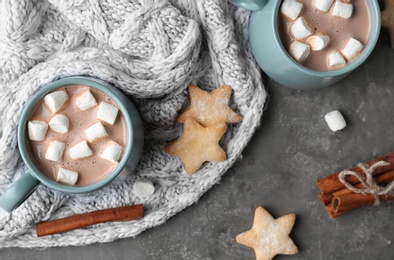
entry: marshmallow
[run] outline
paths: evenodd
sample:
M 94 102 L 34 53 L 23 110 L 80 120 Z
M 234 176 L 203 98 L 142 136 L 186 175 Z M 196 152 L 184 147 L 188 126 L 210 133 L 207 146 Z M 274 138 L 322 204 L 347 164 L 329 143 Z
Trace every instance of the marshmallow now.
M 49 122 L 49 127 L 53 130 L 59 133 L 67 133 L 69 128 L 69 121 L 67 117 L 63 115 L 59 114 L 60 115 L 55 115 Z
M 323 49 L 328 45 L 330 41 L 330 37 L 327 35 L 321 33 L 310 36 L 310 37 L 307 38 L 307 43 L 312 47 L 310 48 L 314 51 L 319 51 Z
M 30 140 L 35 141 L 43 141 L 45 138 L 48 128 L 48 126 L 46 122 L 39 120 L 33 120 L 28 122 L 28 135 Z
M 104 159 L 114 163 L 118 163 L 121 157 L 122 151 L 123 151 L 123 147 L 117 143 L 113 141 L 109 141 L 108 143 L 107 141 L 106 147 L 100 156 Z
M 65 147 L 65 143 L 58 141 L 55 140 L 50 143 L 45 155 L 45 159 L 49 160 L 50 161 L 61 162 L 62 160 L 63 154 Z
M 315 0 L 315 7 L 319 10 L 325 12 L 327 12 L 330 8 L 333 2 L 333 0 Z
M 328 66 L 333 69 L 341 68 L 342 67 L 346 65 L 346 61 L 343 56 L 342 56 L 340 52 L 336 51 L 332 51 L 328 56 Z
M 341 113 L 337 110 L 335 110 L 330 112 L 325 115 L 325 120 L 331 130 L 335 132 L 339 130 L 341 130 L 346 127 L 346 122 L 344 118 Z
M 96 140 L 97 139 L 102 138 L 108 135 L 104 127 L 101 122 L 98 122 L 96 123 L 85 130 L 85 133 L 89 142 L 92 142 Z
M 77 97 L 76 97 L 75 101 L 78 108 L 82 111 L 88 110 L 89 109 L 97 105 L 97 103 L 94 97 L 91 93 L 89 89 L 85 91 Z
M 101 102 L 98 109 L 97 114 L 97 118 L 106 122 L 112 125 L 113 125 L 116 119 L 118 112 L 118 108 L 113 105 L 110 104 L 105 102 Z
M 351 60 L 357 56 L 362 50 L 363 48 L 363 44 L 357 40 L 353 38 L 350 38 L 347 44 L 344 49 L 341 50 L 342 54 L 346 57 L 347 60 Z
M 347 19 L 351 17 L 353 10 L 353 5 L 350 3 L 345 3 L 339 0 L 336 0 L 334 6 L 332 10 L 332 14 L 335 16 L 341 17 Z
M 299 15 L 303 7 L 303 4 L 298 2 L 295 0 L 284 0 L 281 6 L 281 12 L 286 16 L 293 20 L 295 20 Z
M 46 95 L 44 99 L 46 106 L 54 113 L 58 112 L 64 105 L 68 100 L 70 98 L 65 90 L 61 90 L 59 91 L 53 92 L 49 94 Z
M 133 191 L 138 195 L 142 197 L 145 197 L 150 196 L 155 192 L 155 188 L 152 182 L 148 179 L 141 179 L 143 180 L 136 181 L 133 185 Z
M 86 141 L 87 140 L 85 140 L 70 148 L 69 153 L 70 151 L 70 155 L 73 160 L 80 159 L 93 155 L 93 153 L 91 149 L 89 147 Z
M 64 184 L 71 185 L 75 185 L 78 179 L 78 172 L 73 171 L 62 168 L 59 168 L 56 179 L 56 181 Z
M 293 41 L 290 45 L 290 50 L 289 52 L 290 54 L 297 62 L 301 63 L 309 56 L 310 52 L 310 46 L 306 44 L 297 41 Z
M 306 21 L 304 17 L 299 17 L 291 26 L 290 31 L 292 35 L 295 39 L 303 39 L 313 34 L 313 30 L 307 20 Z

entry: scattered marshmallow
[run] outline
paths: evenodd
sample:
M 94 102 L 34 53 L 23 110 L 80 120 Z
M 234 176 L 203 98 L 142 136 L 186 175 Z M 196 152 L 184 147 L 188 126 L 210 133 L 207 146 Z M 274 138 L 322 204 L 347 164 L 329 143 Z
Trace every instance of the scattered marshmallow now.
M 315 0 L 315 7 L 319 10 L 325 12 L 327 12 L 330 8 L 333 2 L 333 0 Z
M 69 122 L 68 118 L 64 115 L 58 114 L 59 115 L 55 115 L 49 122 L 49 127 L 53 130 L 59 133 L 67 133 L 69 128 Z
M 291 26 L 290 31 L 292 35 L 295 39 L 303 39 L 313 34 L 313 30 L 308 21 L 303 17 L 299 17 Z
M 310 46 L 306 44 L 297 41 L 293 41 L 290 45 L 290 50 L 289 52 L 290 54 L 297 62 L 301 63 L 309 56 L 310 52 Z
M 330 37 L 328 35 L 321 33 L 310 36 L 310 37 L 307 38 L 307 43 L 312 47 L 310 48 L 314 51 L 319 51 L 323 49 L 328 45 L 330 41 Z
M 345 3 L 339 0 L 336 0 L 334 6 L 332 10 L 332 14 L 335 16 L 341 17 L 347 19 L 351 17 L 353 10 L 353 5 L 350 3 Z
M 65 143 L 58 141 L 55 140 L 50 143 L 45 155 L 45 159 L 49 160 L 50 161 L 61 162 L 63 157 L 63 153 L 65 148 Z
M 93 155 L 93 153 L 91 149 L 89 147 L 86 141 L 87 140 L 85 140 L 70 148 L 69 153 L 70 151 L 70 155 L 73 160 L 80 159 Z
M 107 141 L 106 147 L 100 156 L 104 159 L 114 163 L 118 163 L 121 157 L 122 151 L 123 151 L 123 147 L 117 143 L 113 141 L 109 141 L 108 143 Z
M 133 191 L 138 195 L 142 197 L 146 197 L 150 196 L 155 193 L 155 188 L 152 182 L 148 179 L 137 180 L 133 185 Z
M 64 90 L 59 90 L 61 91 L 57 91 L 47 94 L 44 99 L 46 106 L 54 113 L 58 112 L 65 104 L 69 99 L 69 97 L 66 91 Z
M 357 56 L 362 50 L 363 48 L 363 44 L 357 40 L 353 38 L 350 38 L 347 44 L 344 49 L 341 50 L 342 54 L 347 58 L 345 59 L 351 60 Z
M 339 51 L 332 51 L 328 56 L 328 66 L 333 69 L 341 68 L 342 67 L 346 65 L 346 61 Z
M 45 138 L 48 128 L 48 126 L 46 122 L 39 120 L 33 120 L 28 122 L 28 135 L 30 140 L 35 141 L 43 141 Z
M 286 16 L 293 20 L 295 20 L 299 15 L 303 7 L 303 4 L 298 2 L 295 0 L 284 0 L 281 6 L 281 12 Z
M 341 130 L 346 127 L 346 122 L 343 116 L 338 110 L 335 110 L 330 112 L 325 115 L 325 120 L 331 130 L 334 132 Z
M 102 138 L 108 135 L 104 127 L 101 122 L 97 122 L 85 130 L 85 133 L 87 138 L 89 142 L 92 142 L 100 138 Z
M 111 104 L 105 102 L 101 102 L 97 113 L 97 118 L 106 122 L 112 125 L 113 125 L 116 119 L 118 112 L 118 108 L 115 106 Z
M 73 171 L 62 168 L 59 168 L 56 179 L 57 182 L 69 185 L 75 185 L 78 180 L 78 172 Z
M 75 100 L 77 106 L 81 111 L 85 111 L 97 105 L 96 99 L 94 97 L 90 91 L 90 88 L 79 95 Z

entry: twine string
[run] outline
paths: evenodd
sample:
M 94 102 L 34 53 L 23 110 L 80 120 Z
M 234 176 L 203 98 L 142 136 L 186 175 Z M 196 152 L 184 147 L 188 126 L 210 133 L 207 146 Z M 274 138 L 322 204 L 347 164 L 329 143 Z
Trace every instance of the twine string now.
M 365 177 L 358 173 L 349 170 L 345 170 L 340 173 L 338 177 L 342 184 L 347 188 L 352 191 L 356 193 L 373 195 L 375 197 L 375 201 L 374 205 L 380 205 L 380 200 L 379 196 L 386 195 L 394 195 L 393 190 L 394 192 L 394 180 L 390 182 L 385 186 L 381 186 L 376 183 L 373 177 L 373 173 L 376 169 L 380 167 L 389 165 L 389 163 L 382 161 L 378 161 L 370 166 L 360 163 L 357 166 L 362 170 L 365 175 Z M 354 184 L 350 183 L 347 179 L 348 176 L 353 176 L 362 184 L 362 188 L 357 188 Z

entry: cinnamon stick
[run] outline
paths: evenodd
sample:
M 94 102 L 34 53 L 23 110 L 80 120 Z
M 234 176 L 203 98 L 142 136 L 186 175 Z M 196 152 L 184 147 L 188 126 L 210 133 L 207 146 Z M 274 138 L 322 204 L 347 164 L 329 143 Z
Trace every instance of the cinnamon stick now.
M 323 178 L 317 180 L 317 184 L 322 194 L 329 194 L 346 187 L 340 182 L 338 176 L 341 172 L 337 172 L 327 177 Z M 365 164 L 369 167 L 375 163 L 382 160 L 390 164 L 386 165 L 388 166 L 383 166 L 376 169 L 373 174 L 374 176 L 394 169 L 394 152 L 392 152 L 387 154 L 380 157 L 373 159 Z M 363 171 L 358 167 L 353 167 L 348 170 L 353 171 L 364 176 Z M 348 176 L 348 181 L 353 184 L 358 183 L 358 179 L 352 176 Z
M 348 194 L 352 193 L 352 191 L 346 188 L 344 188 L 329 194 L 319 194 L 318 197 L 323 204 L 326 205 L 330 204 L 333 198 L 333 197 L 341 195 Z M 393 180 L 394 180 L 394 170 L 390 170 L 379 175 L 374 178 L 374 181 L 378 184 L 383 185 L 381 184 L 386 184 Z M 362 183 L 358 183 L 354 185 L 357 188 L 363 188 Z
M 72 216 L 60 219 L 44 222 L 38 223 L 36 226 L 36 232 L 38 237 L 64 232 L 91 225 L 105 222 L 126 221 L 134 220 L 142 218 L 144 215 L 144 209 L 142 204 L 136 204 L 138 205 L 127 206 L 95 211 L 87 213 Z
M 333 196 L 332 192 L 331 194 L 319 194 L 318 197 L 320 201 L 321 201 L 323 205 L 327 205 L 331 203 Z
M 335 216 L 338 216 L 351 210 L 366 206 L 372 205 L 374 204 L 376 199 L 373 195 L 367 194 L 352 193 L 348 194 L 345 194 L 334 197 L 331 204 L 332 206 L 332 212 L 335 213 Z M 383 195 L 378 197 L 381 201 L 385 201 L 394 200 L 394 196 L 392 195 Z
M 331 218 L 335 218 L 345 213 L 347 212 L 345 211 L 341 212 L 337 213 L 339 212 L 334 212 L 333 208 L 331 203 L 327 205 L 326 204 L 325 208 L 328 214 Z

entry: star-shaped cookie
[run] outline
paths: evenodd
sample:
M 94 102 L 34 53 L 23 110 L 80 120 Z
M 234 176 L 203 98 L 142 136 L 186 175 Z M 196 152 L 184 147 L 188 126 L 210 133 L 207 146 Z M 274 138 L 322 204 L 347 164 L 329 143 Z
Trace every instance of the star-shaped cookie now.
M 186 118 L 192 118 L 203 126 L 205 127 L 216 124 L 221 123 L 228 124 L 240 122 L 242 117 L 236 113 L 228 106 L 232 92 L 232 87 L 225 85 L 209 93 L 203 90 L 196 86 L 190 85 L 188 91 L 189 89 L 190 101 L 191 103 L 189 107 L 185 109 L 185 111 L 180 114 L 177 120 L 180 122 L 185 122 Z
M 249 247 L 254 248 L 256 256 L 256 260 L 268 260 L 273 258 L 278 254 L 284 254 L 289 255 L 299 253 L 297 248 L 289 236 L 295 221 L 295 214 L 290 214 L 274 219 L 263 207 L 258 207 L 255 211 L 254 222 L 252 228 L 245 232 L 240 234 L 236 237 L 236 241 L 239 243 Z
M 185 169 L 188 175 L 191 175 L 198 170 L 205 161 L 222 161 L 226 160 L 226 152 L 219 146 L 219 141 L 226 130 L 226 124 L 216 124 L 205 128 L 191 118 L 186 118 L 184 124 L 184 128 L 182 136 L 164 148 L 165 152 L 173 156 L 180 158 L 184 164 Z
M 394 0 L 385 0 L 385 10 L 381 12 L 381 21 L 382 27 L 387 28 L 389 32 L 391 44 L 392 48 L 394 48 Z

